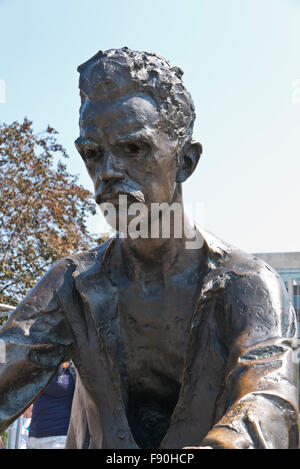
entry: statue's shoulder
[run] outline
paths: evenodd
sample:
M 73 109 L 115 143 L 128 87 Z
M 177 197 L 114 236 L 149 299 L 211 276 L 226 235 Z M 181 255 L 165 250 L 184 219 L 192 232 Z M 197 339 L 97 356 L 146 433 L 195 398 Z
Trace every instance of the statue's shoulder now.
M 262 260 L 220 240 L 213 235 L 204 236 L 208 252 L 208 272 L 204 289 L 205 299 L 215 297 L 221 306 L 222 316 L 221 324 L 227 324 L 228 337 L 232 337 L 233 331 L 246 331 L 247 335 L 259 340 L 274 335 L 281 335 L 285 337 L 294 337 L 296 333 L 296 319 L 295 312 L 282 279 L 272 267 Z
M 105 242 L 95 248 L 68 256 L 62 259 L 60 262 L 71 267 L 76 273 L 74 276 L 82 275 L 95 269 L 101 268 L 105 260 L 106 256 L 116 238 L 110 238 Z
M 207 247 L 209 272 L 209 278 L 212 283 L 222 283 L 224 290 L 234 291 L 235 296 L 246 290 L 250 293 L 251 288 L 262 289 L 269 294 L 274 294 L 279 292 L 284 295 L 287 294 L 282 280 L 278 273 L 269 265 L 265 261 L 234 246 L 220 239 L 207 231 L 201 230 L 203 238 Z

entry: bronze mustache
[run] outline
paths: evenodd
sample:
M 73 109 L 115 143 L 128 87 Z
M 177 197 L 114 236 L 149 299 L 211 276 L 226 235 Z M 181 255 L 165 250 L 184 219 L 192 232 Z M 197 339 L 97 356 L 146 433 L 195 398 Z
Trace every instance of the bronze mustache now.
M 99 205 L 100 204 L 117 198 L 121 195 L 125 195 L 139 203 L 145 203 L 145 198 L 143 192 L 135 187 L 127 184 L 123 184 L 116 187 L 110 186 L 106 187 L 97 192 L 95 196 L 96 203 Z

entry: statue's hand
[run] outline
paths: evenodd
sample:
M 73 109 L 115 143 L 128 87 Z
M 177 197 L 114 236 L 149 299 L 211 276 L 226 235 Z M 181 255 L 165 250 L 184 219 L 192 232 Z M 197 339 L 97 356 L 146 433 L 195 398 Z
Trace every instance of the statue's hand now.
M 200 449 L 200 450 L 205 449 L 213 449 L 212 447 L 208 446 L 200 446 L 198 447 L 184 447 L 183 449 L 187 450 L 191 450 Z

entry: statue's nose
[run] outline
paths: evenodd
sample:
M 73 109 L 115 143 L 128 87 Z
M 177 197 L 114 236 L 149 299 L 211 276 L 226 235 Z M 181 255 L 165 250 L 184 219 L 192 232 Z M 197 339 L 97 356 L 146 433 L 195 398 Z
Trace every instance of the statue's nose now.
M 106 151 L 103 158 L 103 163 L 101 169 L 101 173 L 100 177 L 103 182 L 107 182 L 112 180 L 114 179 L 119 180 L 124 178 L 124 176 L 121 165 L 119 160 L 115 158 L 111 151 Z

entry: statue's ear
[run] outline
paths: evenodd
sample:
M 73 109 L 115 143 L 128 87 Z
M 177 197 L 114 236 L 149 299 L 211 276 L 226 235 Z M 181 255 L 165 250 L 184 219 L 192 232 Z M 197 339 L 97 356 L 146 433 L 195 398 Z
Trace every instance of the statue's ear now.
M 197 142 L 192 140 L 193 141 L 186 142 L 181 152 L 180 159 L 180 163 L 179 168 L 177 173 L 176 182 L 181 183 L 188 179 L 195 169 L 202 153 L 202 148 L 201 144 Z

